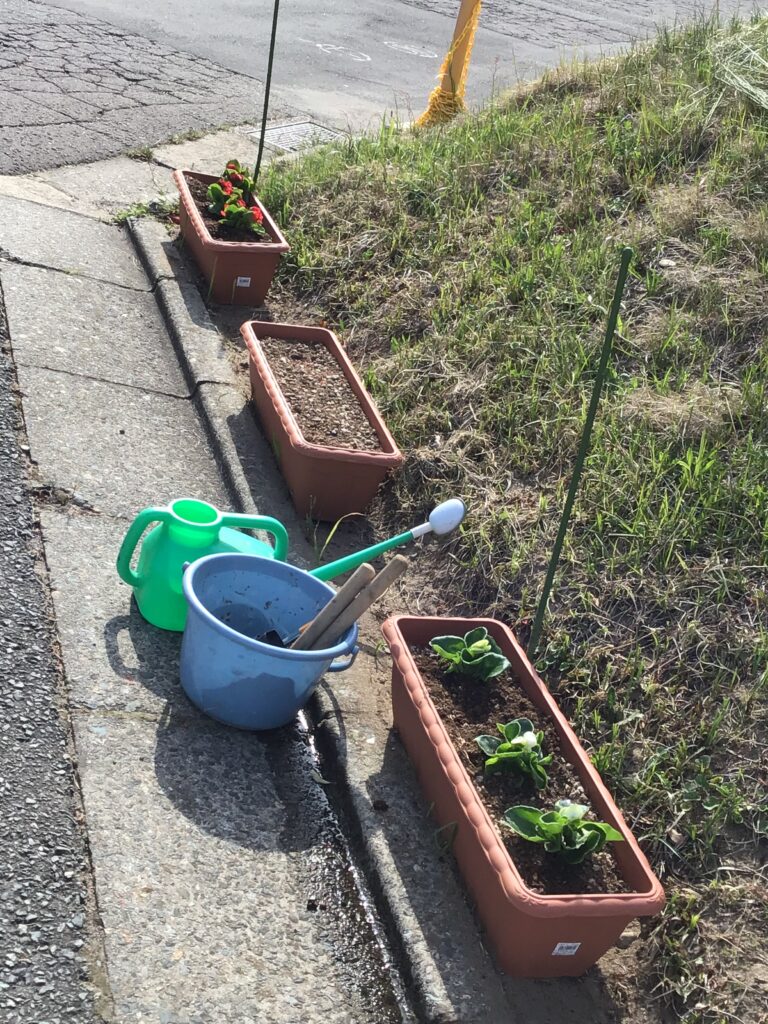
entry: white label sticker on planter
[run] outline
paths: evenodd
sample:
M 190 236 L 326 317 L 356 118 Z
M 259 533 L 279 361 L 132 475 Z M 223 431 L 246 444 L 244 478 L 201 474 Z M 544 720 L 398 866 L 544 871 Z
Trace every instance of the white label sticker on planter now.
M 581 945 L 581 942 L 558 942 L 555 947 L 552 954 L 554 956 L 571 956 L 575 955 Z
M 251 283 L 251 277 L 238 276 L 236 280 L 236 287 L 250 287 Z

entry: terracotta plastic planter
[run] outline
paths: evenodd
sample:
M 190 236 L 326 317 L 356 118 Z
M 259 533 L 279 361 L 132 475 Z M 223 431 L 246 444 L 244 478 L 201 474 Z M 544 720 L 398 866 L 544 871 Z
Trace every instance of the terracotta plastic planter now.
M 346 514 L 365 510 L 388 473 L 402 464 L 403 458 L 379 413 L 335 335 L 327 329 L 250 320 L 242 325 L 241 332 L 250 354 L 250 373 L 253 398 L 259 418 L 270 442 L 299 514 L 333 522 Z M 305 439 L 272 372 L 260 342 L 260 337 L 274 337 L 315 343 L 324 346 L 332 355 L 345 375 L 360 406 L 379 440 L 380 450 L 358 451 L 312 444 Z
M 503 971 L 519 977 L 578 976 L 595 963 L 617 940 L 631 919 L 657 914 L 665 903 L 664 891 L 576 736 L 508 628 L 497 620 L 395 616 L 384 623 L 383 632 L 393 655 L 393 704 L 395 724 L 440 826 L 457 823 L 453 852 Z M 522 690 L 554 725 L 560 737 L 563 753 L 576 769 L 597 818 L 620 830 L 625 840 L 612 846 L 622 876 L 636 892 L 620 894 L 539 895 L 526 887 L 451 742 L 410 653 L 410 647 L 424 646 L 437 635 L 462 635 L 479 624 L 485 626 L 504 652 Z
M 190 192 L 187 179 L 193 179 L 208 185 L 220 179 L 215 176 L 184 170 L 177 170 L 172 174 L 180 192 L 180 232 L 209 284 L 209 298 L 219 304 L 245 304 L 259 307 L 263 303 L 282 255 L 289 251 L 289 245 L 268 212 L 256 198 L 256 202 L 264 216 L 263 224 L 271 238 L 270 242 L 231 242 L 213 239 Z

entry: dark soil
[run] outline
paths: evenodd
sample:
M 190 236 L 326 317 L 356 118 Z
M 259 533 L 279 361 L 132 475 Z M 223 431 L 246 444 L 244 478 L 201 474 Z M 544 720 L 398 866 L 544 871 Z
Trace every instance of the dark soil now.
M 251 230 L 231 229 L 224 227 L 219 219 L 208 212 L 209 202 L 207 195 L 207 185 L 195 178 L 186 177 L 186 181 L 199 212 L 202 217 L 209 232 L 214 239 L 232 242 L 271 242 L 272 238 L 264 227 L 257 232 Z
M 541 712 L 523 692 L 510 671 L 486 683 L 442 670 L 430 648 L 413 648 L 412 654 L 449 736 L 493 821 L 499 823 L 507 808 L 520 804 L 550 809 L 556 800 L 566 798 L 590 805 L 575 768 L 562 757 L 559 736 L 550 719 Z M 634 891 L 623 880 L 609 846 L 578 865 L 567 865 L 556 855 L 547 853 L 542 846 L 526 841 L 499 824 L 499 833 L 525 883 L 532 891 L 543 894 L 622 893 Z M 554 759 L 548 770 L 548 785 L 543 791 L 537 791 L 528 778 L 510 774 L 484 775 L 485 756 L 475 742 L 475 737 L 482 734 L 497 735 L 496 723 L 505 723 L 520 717 L 528 718 L 544 735 L 542 746 L 545 754 L 554 753 Z
M 322 344 L 269 337 L 259 339 L 276 379 L 305 439 L 312 444 L 363 451 L 381 451 L 378 436 L 370 424 L 341 368 L 328 350 Z

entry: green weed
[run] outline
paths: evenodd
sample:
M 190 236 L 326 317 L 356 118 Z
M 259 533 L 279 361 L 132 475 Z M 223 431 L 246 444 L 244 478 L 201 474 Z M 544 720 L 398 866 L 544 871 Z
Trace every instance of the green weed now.
M 154 159 L 154 152 L 151 146 L 147 145 L 145 145 L 126 151 L 125 156 L 131 159 L 151 163 Z
M 117 212 L 114 216 L 115 223 L 122 225 L 132 218 L 139 218 L 152 216 L 161 219 L 166 219 L 178 211 L 178 198 L 162 197 L 148 202 L 140 202 Z

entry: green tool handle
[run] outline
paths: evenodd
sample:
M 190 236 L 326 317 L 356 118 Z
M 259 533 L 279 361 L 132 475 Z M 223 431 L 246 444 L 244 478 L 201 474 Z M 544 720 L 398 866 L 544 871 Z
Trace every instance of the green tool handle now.
M 311 570 L 309 574 L 321 580 L 327 581 L 358 567 L 365 562 L 370 561 L 389 550 L 395 547 L 413 540 L 413 535 L 411 529 L 401 534 L 379 543 L 359 552 L 344 557 Z
M 139 576 L 131 569 L 130 564 L 136 545 L 149 525 L 155 522 L 167 522 L 171 520 L 172 516 L 168 508 L 159 508 L 151 507 L 143 510 L 138 514 L 129 528 L 122 542 L 117 558 L 117 570 L 121 579 L 132 587 L 138 587 L 141 581 Z
M 285 561 L 288 547 L 288 537 L 287 530 L 281 522 L 271 517 L 233 513 L 222 514 L 221 525 L 238 529 L 259 529 L 271 534 L 274 539 L 275 560 Z

